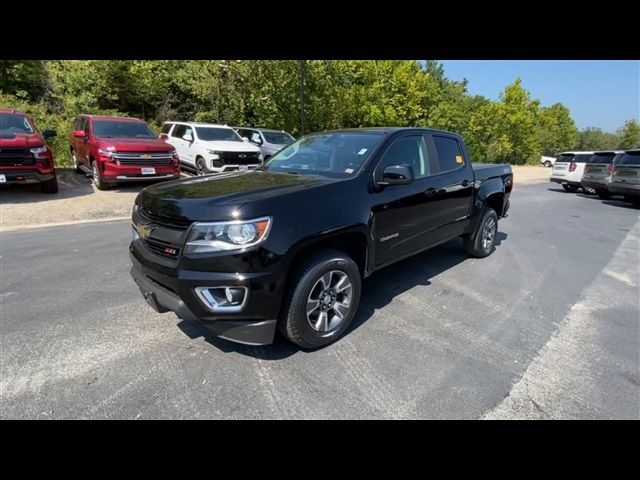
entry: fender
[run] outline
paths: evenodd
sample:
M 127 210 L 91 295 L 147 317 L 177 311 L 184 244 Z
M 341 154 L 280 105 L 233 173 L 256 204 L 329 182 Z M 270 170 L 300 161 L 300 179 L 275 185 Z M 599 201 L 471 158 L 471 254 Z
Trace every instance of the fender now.
M 479 214 L 485 206 L 493 200 L 497 196 L 501 196 L 500 200 L 501 208 L 497 211 L 498 219 L 502 217 L 504 206 L 502 205 L 505 188 L 504 182 L 502 178 L 491 178 L 482 182 L 481 182 L 476 194 L 467 232 L 474 232 L 476 228 L 478 220 L 480 216 Z

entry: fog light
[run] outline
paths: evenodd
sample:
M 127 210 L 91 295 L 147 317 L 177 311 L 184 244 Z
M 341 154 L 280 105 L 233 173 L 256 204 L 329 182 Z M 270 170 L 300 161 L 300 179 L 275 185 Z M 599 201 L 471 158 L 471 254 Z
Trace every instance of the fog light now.
M 195 291 L 201 301 L 208 310 L 216 312 L 233 312 L 242 310 L 246 302 L 247 296 L 247 287 L 224 286 L 222 287 L 197 287 Z

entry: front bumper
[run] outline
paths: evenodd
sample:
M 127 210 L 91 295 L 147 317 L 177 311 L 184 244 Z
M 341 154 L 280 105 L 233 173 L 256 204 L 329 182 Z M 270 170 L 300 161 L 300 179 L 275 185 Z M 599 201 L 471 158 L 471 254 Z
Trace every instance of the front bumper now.
M 273 318 L 261 318 L 257 312 L 263 299 L 259 279 L 251 278 L 241 281 L 235 280 L 239 286 L 249 287 L 247 306 L 241 312 L 217 314 L 206 311 L 194 291 L 195 286 L 205 286 L 212 287 L 229 284 L 231 274 L 181 271 L 182 278 L 176 289 L 180 294 L 155 280 L 150 275 L 170 283 L 165 275 L 145 267 L 131 251 L 130 258 L 133 264 L 130 273 L 148 304 L 160 313 L 171 311 L 184 320 L 202 325 L 219 337 L 236 342 L 251 345 L 263 345 L 272 343 L 275 335 L 277 320 Z M 173 279 L 174 286 L 178 279 Z
M 36 170 L 0 170 L 0 174 L 4 174 L 6 181 L 1 184 L 31 184 L 40 183 L 51 180 L 55 177 L 55 173 L 48 173 L 46 174 L 40 173 Z

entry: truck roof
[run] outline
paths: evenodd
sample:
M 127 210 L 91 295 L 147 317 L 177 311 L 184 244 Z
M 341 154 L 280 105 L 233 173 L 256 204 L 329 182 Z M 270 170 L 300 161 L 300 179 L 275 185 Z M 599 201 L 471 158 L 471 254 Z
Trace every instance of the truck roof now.
M 11 114 L 26 114 L 25 112 L 15 109 L 10 109 L 0 108 L 0 113 Z
M 449 131 L 430 128 L 424 127 L 363 127 L 359 128 L 355 128 L 343 129 L 331 130 L 324 132 L 314 132 L 317 133 L 326 133 L 349 132 L 363 132 L 386 133 L 392 133 L 400 131 L 413 130 L 425 131 L 429 132 L 440 133 L 445 133 L 454 135 L 459 136 L 457 133 Z
M 162 123 L 165 124 L 181 124 L 188 125 L 196 127 L 210 127 L 227 128 L 234 128 L 228 125 L 212 123 L 197 122 L 181 121 L 166 121 Z
M 125 116 L 119 116 L 97 115 L 85 114 L 81 114 L 77 117 L 85 117 L 90 118 L 96 120 L 115 120 L 122 121 L 141 122 L 145 122 L 142 120 L 137 118 Z
M 587 154 L 593 154 L 597 152 L 591 151 L 567 151 L 559 153 L 559 155 L 568 155 Z

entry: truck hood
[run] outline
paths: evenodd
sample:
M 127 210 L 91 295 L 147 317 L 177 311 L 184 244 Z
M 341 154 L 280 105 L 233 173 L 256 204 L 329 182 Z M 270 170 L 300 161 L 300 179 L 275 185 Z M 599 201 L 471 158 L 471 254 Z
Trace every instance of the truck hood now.
M 42 146 L 45 143 L 43 139 L 40 135 L 36 133 L 30 134 L 24 134 L 20 133 L 10 137 L 8 136 L 0 136 L 0 148 L 33 148 Z
M 302 190 L 306 191 L 336 181 L 329 178 L 298 174 L 278 173 L 259 170 L 255 171 L 222 173 L 201 177 L 195 177 L 158 184 L 146 188 L 139 194 L 136 203 L 146 210 L 156 215 L 192 221 L 211 221 L 232 219 L 231 212 L 248 203 L 258 203 L 275 197 L 288 195 Z
M 174 149 L 163 140 L 159 139 L 125 138 L 99 138 L 99 148 L 104 149 L 114 148 L 116 151 L 137 152 L 167 152 Z
M 208 148 L 225 152 L 258 152 L 261 150 L 259 148 L 251 144 L 246 142 L 234 141 L 200 141 Z

